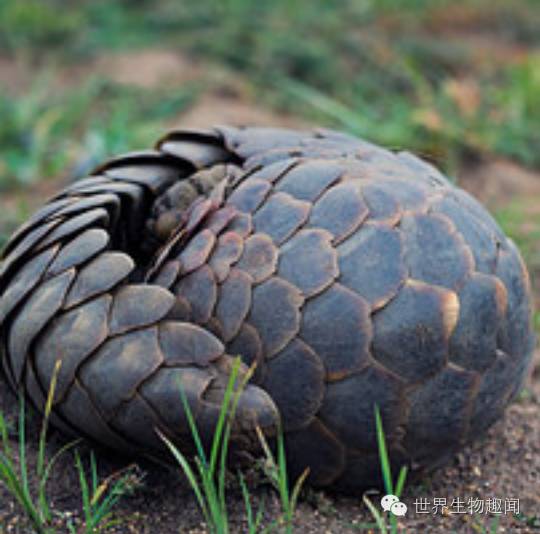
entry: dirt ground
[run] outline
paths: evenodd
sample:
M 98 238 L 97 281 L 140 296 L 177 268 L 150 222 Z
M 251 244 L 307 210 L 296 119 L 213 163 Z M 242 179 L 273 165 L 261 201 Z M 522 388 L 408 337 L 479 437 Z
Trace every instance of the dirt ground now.
M 487 532 L 497 516 L 485 514 L 452 514 L 446 509 L 417 514 L 417 503 L 426 499 L 431 505 L 435 499 L 445 499 L 449 506 L 454 499 L 500 499 L 504 502 L 519 498 L 520 515 L 501 514 L 496 532 L 526 533 L 540 531 L 540 351 L 535 358 L 536 367 L 525 390 L 483 440 L 470 446 L 454 457 L 450 463 L 419 483 L 406 487 L 403 498 L 409 513 L 398 522 L 402 532 L 466 533 Z M 122 522 L 115 532 L 152 533 L 199 533 L 206 532 L 193 495 L 179 473 L 151 465 L 141 464 L 138 468 L 145 478 L 133 494 L 124 498 L 117 509 Z M 540 198 L 540 176 L 503 159 L 481 163 L 463 169 L 459 177 L 460 184 L 494 209 L 502 207 L 515 197 Z M 296 519 L 296 531 L 301 533 L 369 532 L 366 523 L 374 523 L 359 495 L 346 498 L 308 490 L 302 496 Z M 305 125 L 296 119 L 260 109 L 254 97 L 237 88 L 225 95 L 222 89 L 209 93 L 174 122 L 186 126 L 206 126 L 217 123 L 276 125 Z M 49 495 L 57 513 L 58 532 L 64 532 L 66 520 L 80 517 L 79 484 L 72 457 L 69 453 L 61 459 L 49 485 Z M 29 528 L 14 501 L 4 487 L 0 485 L 0 533 L 28 533 Z M 174 57 L 153 55 L 149 63 L 155 69 L 144 79 L 158 81 L 176 68 L 181 68 L 191 76 L 197 76 L 197 66 L 180 62 Z M 94 65 L 122 79 L 129 78 L 133 65 L 139 65 L 140 58 L 124 55 Z M 257 499 L 265 498 L 266 519 L 276 518 L 280 510 L 276 493 L 253 477 L 250 489 Z M 234 532 L 245 532 L 243 501 L 238 487 L 233 482 L 229 497 L 230 513 Z M 0 380 L 0 408 L 12 422 L 17 420 L 17 404 L 4 381 Z M 125 462 L 99 450 L 98 459 L 101 475 L 106 476 L 124 466 Z M 33 416 L 28 429 L 30 463 L 36 460 L 39 419 Z M 38 196 L 35 191 L 26 200 L 29 211 L 49 191 L 58 187 L 58 182 L 47 182 Z M 51 431 L 48 454 L 57 450 L 63 439 L 57 432 Z M 9 210 L 18 200 L 7 195 L 1 202 Z M 13 448 L 17 443 L 15 433 L 11 437 Z

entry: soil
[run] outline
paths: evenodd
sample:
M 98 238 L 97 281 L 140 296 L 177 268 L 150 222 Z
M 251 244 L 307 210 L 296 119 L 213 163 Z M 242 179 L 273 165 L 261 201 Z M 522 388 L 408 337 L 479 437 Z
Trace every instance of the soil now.
M 445 466 L 414 485 L 406 486 L 402 499 L 408 507 L 407 515 L 398 521 L 402 532 L 465 533 L 488 532 L 495 517 L 500 520 L 493 532 L 531 533 L 540 530 L 540 351 L 535 355 L 535 369 L 525 390 L 507 411 L 505 417 L 494 426 L 482 440 L 464 449 Z M 114 532 L 165 534 L 172 533 L 202 533 L 206 531 L 193 494 L 179 472 L 141 462 L 136 471 L 144 477 L 133 493 L 121 500 L 116 513 L 121 522 Z M 345 497 L 307 490 L 302 494 L 295 520 L 296 532 L 334 534 L 350 532 L 376 532 L 373 521 L 360 495 Z M 217 123 L 306 126 L 297 119 L 261 109 L 254 98 L 240 88 L 224 92 L 222 83 L 217 85 L 173 123 L 188 126 L 208 126 Z M 479 163 L 460 171 L 460 184 L 494 209 L 506 205 L 514 198 L 540 198 L 540 177 L 510 162 L 498 160 Z M 48 495 L 55 511 L 55 523 L 59 532 L 67 532 L 66 522 L 81 520 L 79 482 L 72 455 L 68 453 L 61 457 L 48 486 Z M 182 70 L 190 80 L 197 76 L 197 67 L 163 52 L 145 52 L 145 63 L 154 65 L 147 79 L 157 83 L 164 76 L 178 82 L 174 69 Z M 503 504 L 519 498 L 520 514 L 454 514 L 450 506 L 454 498 L 466 503 L 470 499 L 486 499 L 500 498 Z M 0 533 L 30 533 L 28 524 L 8 491 L 0 483 Z M 278 496 L 254 471 L 247 473 L 250 490 L 256 502 L 264 498 L 267 523 L 279 516 Z M 130 54 L 96 62 L 102 72 L 110 72 L 129 84 L 133 64 L 141 68 L 142 57 Z M 232 480 L 228 500 L 233 534 L 246 531 L 244 507 L 238 484 Z M 15 429 L 18 411 L 17 402 L 0 377 L 0 408 Z M 97 451 L 100 475 L 107 477 L 128 465 L 126 461 L 103 451 Z M 28 425 L 28 458 L 31 465 L 35 465 L 40 421 L 39 416 L 31 416 Z M 448 508 L 438 509 L 436 513 L 417 513 L 417 503 L 427 499 L 432 506 L 435 498 L 446 499 Z M 66 440 L 53 429 L 50 434 L 47 451 L 50 457 Z M 44 197 L 33 192 L 24 197 L 30 211 Z M 17 435 L 13 429 L 9 442 L 14 449 L 17 445 Z M 43 190 L 59 187 L 59 181 L 49 181 Z M 19 201 L 8 197 L 7 208 Z M 372 499 L 377 506 L 381 495 L 373 494 Z M 0 223 L 6 224 L 5 212 Z

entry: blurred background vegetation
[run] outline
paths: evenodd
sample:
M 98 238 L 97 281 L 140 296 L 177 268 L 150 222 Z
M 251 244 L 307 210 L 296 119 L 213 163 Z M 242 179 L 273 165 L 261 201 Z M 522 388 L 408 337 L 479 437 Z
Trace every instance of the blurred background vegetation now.
M 540 168 L 540 6 L 539 0 L 260 0 L 121 0 L 113 1 L 92 0 L 0 0 L 0 193 L 7 203 L 0 220 L 0 243 L 33 204 L 30 198 L 47 194 L 44 178 L 82 175 L 107 155 L 148 145 L 168 126 L 181 123 L 185 114 L 196 111 L 210 94 L 215 108 L 226 108 L 233 102 L 245 102 L 248 106 L 269 110 L 269 116 L 287 117 L 286 124 L 320 124 L 342 128 L 388 146 L 412 150 L 437 163 L 453 176 L 474 163 L 503 159 L 534 173 Z M 530 217 L 516 223 L 516 211 L 523 219 L 522 210 L 509 207 L 500 216 L 506 227 L 530 223 Z

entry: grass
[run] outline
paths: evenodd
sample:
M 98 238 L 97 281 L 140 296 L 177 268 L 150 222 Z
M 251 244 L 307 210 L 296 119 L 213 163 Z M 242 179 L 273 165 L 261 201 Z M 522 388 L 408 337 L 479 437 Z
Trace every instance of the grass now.
M 495 218 L 505 233 L 514 240 L 521 252 L 528 266 L 533 270 L 540 269 L 540 212 L 537 205 L 536 199 L 526 198 L 515 198 L 506 206 L 496 211 Z
M 190 464 L 188 458 L 160 431 L 160 436 L 169 449 L 181 468 L 191 486 L 207 525 L 211 532 L 217 534 L 225 534 L 230 531 L 225 497 L 226 485 L 226 463 L 228 450 L 230 442 L 231 423 L 226 421 L 227 417 L 234 418 L 235 413 L 241 390 L 249 378 L 244 379 L 237 389 L 237 382 L 239 371 L 239 361 L 237 361 L 231 373 L 224 396 L 213 438 L 209 458 L 205 451 L 195 421 L 184 392 L 180 388 L 180 395 L 187 418 L 197 453 L 195 460 L 195 470 Z
M 159 433 L 190 485 L 208 529 L 213 534 L 228 534 L 236 529 L 230 522 L 227 503 L 228 479 L 227 460 L 231 441 L 232 427 L 240 396 L 254 371 L 253 367 L 240 378 L 240 358 L 235 361 L 224 395 L 210 449 L 206 451 L 184 392 L 179 393 L 188 421 L 196 453 L 192 462 L 165 434 Z M 30 470 L 27 459 L 26 420 L 25 397 L 21 396 L 18 426 L 19 445 L 17 458 L 10 445 L 8 423 L 0 411 L 0 435 L 2 439 L 2 450 L 0 454 L 0 480 L 19 504 L 35 533 L 52 534 L 56 532 L 55 515 L 60 515 L 52 507 L 47 496 L 46 487 L 56 461 L 79 442 L 72 442 L 61 447 L 48 462 L 45 455 L 48 427 L 59 366 L 58 362 L 48 393 L 38 445 L 37 465 L 33 477 L 38 481 L 37 490 L 33 491 L 30 482 Z M 132 492 L 141 482 L 132 466 L 100 480 L 94 453 L 90 453 L 88 470 L 83 464 L 79 451 L 75 450 L 75 468 L 79 478 L 82 520 L 68 520 L 65 525 L 70 533 L 96 534 L 122 525 L 122 519 L 113 514 L 121 497 Z M 288 476 L 284 438 L 281 429 L 277 433 L 275 454 L 261 430 L 257 428 L 257 434 L 264 456 L 259 465 L 266 479 L 278 494 L 281 510 L 277 518 L 264 525 L 265 503 L 261 497 L 256 508 L 243 474 L 239 472 L 237 478 L 245 508 L 245 516 L 249 534 L 277 532 L 293 534 L 296 509 L 301 489 L 309 472 L 308 468 L 291 486 Z M 402 467 L 394 487 L 380 414 L 376 408 L 375 418 L 381 467 L 386 492 L 400 496 L 406 479 L 407 469 Z M 386 516 L 380 513 L 366 495 L 363 500 L 374 517 L 381 534 L 387 534 Z M 390 516 L 391 533 L 397 533 L 397 523 L 394 516 Z
M 79 453 L 75 450 L 75 462 L 79 477 L 81 491 L 82 505 L 84 520 L 82 533 L 89 534 L 96 534 L 107 531 L 111 528 L 122 524 L 122 519 L 114 517 L 113 511 L 121 498 L 125 495 L 133 492 L 134 488 L 140 484 L 140 478 L 135 475 L 135 467 L 131 466 L 100 481 L 98 476 L 97 465 L 94 452 L 90 452 L 90 477 L 86 476 L 84 467 Z M 82 532 L 73 523 L 68 523 L 68 528 L 73 534 Z
M 193 462 L 164 434 L 160 434 L 190 485 L 209 530 L 213 534 L 228 534 L 237 528 L 230 523 L 227 504 L 227 461 L 234 418 L 241 393 L 252 375 L 253 367 L 240 379 L 241 362 L 239 357 L 235 362 L 225 391 L 210 449 L 206 452 L 184 392 L 179 391 L 189 424 L 196 452 Z M 47 462 L 46 451 L 47 432 L 59 365 L 58 363 L 49 390 L 38 445 L 37 466 L 33 476 L 38 481 L 37 490 L 33 493 L 30 482 L 31 471 L 27 461 L 26 412 L 24 397 L 21 396 L 18 424 L 19 445 L 17 458 L 10 445 L 8 423 L 0 411 L 0 435 L 2 439 L 2 450 L 0 454 L 0 480 L 19 504 L 34 532 L 41 534 L 55 534 L 59 523 L 54 520 L 61 515 L 53 509 L 47 496 L 46 487 L 57 460 L 79 441 L 62 446 Z M 84 466 L 79 451 L 74 450 L 75 468 L 79 478 L 82 519 L 75 521 L 69 518 L 64 526 L 73 534 L 94 534 L 105 532 L 114 527 L 122 527 L 123 520 L 114 513 L 121 498 L 130 493 L 141 483 L 132 465 L 103 479 L 99 477 L 95 455 L 90 451 L 88 469 Z M 237 478 L 245 508 L 245 517 L 249 534 L 263 534 L 274 532 L 293 534 L 296 508 L 301 489 L 308 474 L 308 469 L 291 485 L 288 479 L 284 438 L 281 429 L 276 435 L 276 455 L 261 430 L 256 429 L 264 457 L 259 466 L 266 479 L 278 494 L 281 511 L 276 518 L 265 525 L 265 501 L 261 498 L 256 508 L 243 474 L 239 471 Z M 375 415 L 380 462 L 386 492 L 401 496 L 408 470 L 403 466 L 394 487 L 380 414 L 376 408 Z M 387 516 L 380 513 L 368 497 L 364 495 L 364 502 L 374 517 L 378 529 L 383 534 L 388 532 L 386 525 Z M 391 533 L 397 533 L 397 523 L 393 515 L 390 519 Z
M 540 37 L 536 30 L 540 21 L 540 12 L 534 0 L 516 0 L 510 10 L 503 0 L 465 0 L 457 12 L 449 0 L 429 2 L 423 0 L 341 1 L 314 0 L 309 9 L 299 0 L 277 0 L 273 2 L 186 0 L 181 10 L 173 0 L 163 0 L 150 4 L 145 0 L 136 3 L 77 0 L 64 10 L 60 1 L 5 0 L 0 5 L 0 56 L 10 56 L 17 65 L 26 65 L 34 75 L 33 87 L 0 95 L 0 143 L 3 155 L 0 165 L 0 187 L 19 186 L 73 169 L 81 174 L 108 154 L 148 145 L 166 121 L 177 115 L 203 86 L 145 90 L 118 86 L 107 80 L 90 79 L 59 89 L 57 81 L 63 69 L 113 51 L 156 46 L 180 51 L 207 62 L 209 71 L 217 63 L 249 80 L 258 101 L 330 126 L 340 127 L 394 147 L 411 149 L 437 160 L 451 173 L 468 154 L 499 154 L 532 166 L 540 167 L 540 132 Z M 504 61 L 479 53 L 476 28 L 483 28 L 482 37 L 504 50 Z M 462 39 L 456 37 L 449 29 L 464 26 Z
M 163 89 L 152 91 L 134 87 L 120 85 L 99 77 L 92 77 L 73 89 L 58 90 L 52 86 L 53 70 L 37 78 L 31 91 L 16 100 L 4 93 L 0 94 L 0 115 L 3 119 L 0 126 L 0 145 L 2 149 L 2 159 L 0 163 L 0 191 L 19 186 L 28 186 L 42 178 L 57 175 L 69 168 L 74 177 L 82 176 L 108 156 L 152 144 L 162 130 L 163 121 L 180 112 L 193 102 L 195 95 L 195 86 L 186 86 L 181 89 Z
M 538 277 L 540 274 L 540 213 L 537 207 L 537 201 L 533 198 L 516 198 L 504 208 L 499 210 L 495 213 L 495 217 L 505 233 L 514 240 L 523 256 L 524 260 L 531 275 L 532 290 L 532 294 L 535 305 L 533 320 L 533 325 L 537 333 L 540 333 L 540 312 L 538 309 Z
M 279 428 L 277 439 L 277 462 L 261 430 L 258 428 L 257 433 L 265 455 L 265 461 L 263 465 L 264 472 L 271 483 L 279 494 L 282 511 L 282 516 L 278 521 L 278 526 L 282 528 L 285 533 L 292 534 L 293 530 L 293 521 L 300 491 L 309 473 L 308 468 L 297 478 L 290 492 L 287 470 L 285 449 L 283 433 Z
M 47 496 L 47 487 L 52 471 L 60 457 L 77 444 L 80 440 L 70 442 L 61 447 L 49 460 L 46 456 L 46 449 L 48 428 L 60 362 L 57 362 L 46 401 L 38 443 L 37 463 L 34 470 L 30 465 L 27 455 L 26 420 L 27 411 L 23 394 L 21 394 L 17 429 L 18 433 L 18 456 L 10 444 L 8 422 L 0 410 L 0 435 L 1 439 L 0 460 L 0 483 L 4 484 L 17 503 L 27 519 L 32 531 L 41 534 L 52 534 L 57 533 L 55 512 Z M 75 464 L 80 478 L 84 520 L 78 529 L 70 522 L 67 526 L 70 532 L 94 534 L 104 531 L 118 522 L 112 516 L 112 510 L 121 497 L 125 495 L 136 483 L 130 469 L 121 475 L 115 475 L 103 481 L 99 481 L 95 459 L 91 453 L 91 484 L 88 483 L 78 451 L 75 451 Z M 32 480 L 36 482 L 37 488 L 33 487 Z
M 210 534 L 228 534 L 235 531 L 236 525 L 231 524 L 228 512 L 227 460 L 231 442 L 233 423 L 241 393 L 254 371 L 253 367 L 240 379 L 241 362 L 239 358 L 235 361 L 224 395 L 210 449 L 206 451 L 184 392 L 179 393 L 188 421 L 196 452 L 193 462 L 163 433 L 159 433 L 190 485 Z M 27 461 L 26 412 L 24 399 L 21 395 L 18 423 L 18 458 L 10 444 L 10 426 L 0 411 L 0 436 L 3 444 L 0 453 L 0 480 L 19 504 L 34 532 L 41 534 L 53 534 L 58 531 L 55 519 L 62 515 L 53 509 L 47 496 L 46 487 L 57 460 L 69 449 L 75 446 L 77 442 L 66 443 L 47 462 L 46 453 L 47 432 L 59 365 L 57 365 L 48 394 L 38 444 L 36 468 L 33 474 Z M 85 469 L 79 451 L 75 450 L 75 468 L 79 479 L 81 495 L 82 520 L 68 520 L 64 527 L 73 534 L 96 534 L 117 527 L 122 528 L 123 519 L 115 515 L 115 510 L 121 498 L 130 493 L 141 483 L 133 465 L 103 479 L 99 478 L 95 454 L 91 452 L 89 458 L 89 468 Z M 278 431 L 276 440 L 277 458 L 261 430 L 256 429 L 264 456 L 261 466 L 267 480 L 278 493 L 281 511 L 277 518 L 265 525 L 265 501 L 261 498 L 255 510 L 253 497 L 242 473 L 237 476 L 245 509 L 245 518 L 249 534 L 263 534 L 274 532 L 293 534 L 296 508 L 301 489 L 308 474 L 308 469 L 291 485 L 288 479 L 283 433 Z M 375 406 L 374 413 L 379 460 L 385 494 L 401 497 L 407 477 L 407 466 L 402 466 L 394 483 L 380 410 Z M 382 534 L 398 534 L 398 523 L 395 515 L 389 512 L 381 512 L 368 495 L 364 494 L 363 501 L 376 522 L 352 525 L 355 530 L 377 530 Z M 477 523 L 471 525 L 476 532 L 497 533 L 499 518 L 495 517 L 488 526 Z M 30 476 L 38 481 L 37 490 L 31 489 Z M 536 519 L 520 516 L 521 520 L 529 523 Z
M 190 427 L 196 451 L 193 464 L 163 433 L 159 434 L 180 466 L 191 487 L 207 526 L 213 534 L 227 534 L 235 529 L 230 524 L 227 505 L 227 462 L 233 422 L 240 395 L 253 373 L 253 368 L 240 379 L 239 372 L 241 363 L 239 357 L 234 364 L 225 392 L 209 453 L 205 451 L 195 421 L 183 392 L 180 394 Z M 0 436 L 3 444 L 0 453 L 0 480 L 18 503 L 33 531 L 39 534 L 53 534 L 58 531 L 58 524 L 61 514 L 54 510 L 47 495 L 46 487 L 57 460 L 80 441 L 71 442 L 61 447 L 47 462 L 46 455 L 47 434 L 59 365 L 58 363 L 50 387 L 44 412 L 38 444 L 37 464 L 34 473 L 30 468 L 27 455 L 26 422 L 27 407 L 21 394 L 18 424 L 18 457 L 10 444 L 10 428 L 4 416 L 0 411 Z M 91 450 L 89 457 L 89 467 L 85 468 L 79 450 L 74 451 L 75 469 L 79 478 L 82 519 L 78 520 L 68 519 L 65 526 L 70 533 L 97 534 L 122 525 L 122 518 L 117 517 L 114 512 L 121 498 L 130 493 L 140 484 L 140 478 L 132 465 L 103 479 L 99 477 L 95 455 Z M 238 473 L 238 481 L 245 506 L 246 519 L 250 534 L 276 532 L 293 533 L 293 523 L 300 490 L 308 474 L 308 469 L 300 476 L 291 488 L 288 480 L 283 432 L 277 432 L 277 459 L 274 455 L 262 432 L 258 429 L 258 435 L 264 454 L 263 470 L 268 481 L 278 493 L 281 506 L 281 514 L 264 527 L 264 500 L 261 499 L 256 511 L 243 474 Z M 33 489 L 32 480 L 37 480 L 37 489 Z
M 0 434 L 2 441 L 2 449 L 0 453 L 0 479 L 17 501 L 29 520 L 35 531 L 39 533 L 52 533 L 50 526 L 52 519 L 52 513 L 46 494 L 46 487 L 52 469 L 59 457 L 75 444 L 69 443 L 63 447 L 47 462 L 45 455 L 46 439 L 49 419 L 56 382 L 57 371 L 53 377 L 45 407 L 45 411 L 38 444 L 37 462 L 34 473 L 37 480 L 37 491 L 32 491 L 29 480 L 30 468 L 27 462 L 26 451 L 27 447 L 26 436 L 26 413 L 24 396 L 20 395 L 20 405 L 18 423 L 19 455 L 17 459 L 10 445 L 9 440 L 8 426 L 4 416 L 0 411 Z
M 375 406 L 374 411 L 379 458 L 384 486 L 386 495 L 394 495 L 399 498 L 403 492 L 408 470 L 407 466 L 402 466 L 397 477 L 395 484 L 394 483 L 391 471 L 390 461 L 387 449 L 385 435 L 379 408 Z M 398 530 L 398 526 L 396 516 L 390 512 L 380 512 L 377 506 L 376 507 L 366 493 L 363 500 L 373 517 L 375 521 L 376 526 L 381 534 L 388 534 L 387 521 L 389 518 L 390 526 L 390 533 L 397 534 Z
M 452 174 L 467 154 L 486 156 L 498 154 L 515 159 L 529 166 L 540 166 L 540 134 L 535 126 L 540 120 L 540 54 L 519 65 L 505 67 L 499 74 L 499 83 L 492 88 L 489 80 L 460 80 L 447 77 L 435 83 L 427 80 L 417 65 L 404 57 L 403 69 L 409 90 L 401 92 L 388 91 L 374 98 L 371 83 L 358 83 L 354 95 L 342 97 L 297 80 L 285 78 L 277 85 L 293 99 L 313 110 L 323 122 L 331 121 L 335 126 L 393 148 L 406 148 L 437 160 Z
M 209 531 L 213 534 L 227 534 L 233 531 L 229 521 L 226 496 L 227 461 L 233 422 L 240 396 L 254 370 L 253 366 L 240 381 L 239 376 L 241 361 L 238 357 L 235 362 L 225 391 L 211 445 L 209 455 L 205 450 L 195 421 L 184 392 L 180 389 L 180 394 L 196 450 L 193 467 L 187 456 L 178 449 L 162 432 L 160 436 L 171 452 L 191 486 Z M 277 444 L 278 454 L 276 460 L 262 432 L 258 428 L 258 435 L 266 458 L 265 473 L 271 484 L 275 487 L 279 494 L 282 510 L 281 516 L 263 529 L 262 524 L 264 509 L 264 501 L 260 505 L 255 513 L 252 500 L 243 475 L 239 473 L 239 482 L 245 507 L 249 533 L 270 532 L 277 529 L 288 534 L 292 534 L 295 509 L 301 487 L 308 473 L 306 470 L 298 479 L 290 493 L 286 465 L 284 441 L 282 431 L 278 432 Z

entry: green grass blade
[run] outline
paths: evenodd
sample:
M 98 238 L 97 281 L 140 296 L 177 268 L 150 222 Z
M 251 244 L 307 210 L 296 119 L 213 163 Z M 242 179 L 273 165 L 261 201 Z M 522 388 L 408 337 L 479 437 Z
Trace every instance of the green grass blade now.
M 54 466 L 63 454 L 64 454 L 74 447 L 81 443 L 82 439 L 77 439 L 64 445 L 53 455 L 51 459 L 47 464 L 43 473 L 42 482 L 44 483 L 47 481 Z
M 2 438 L 2 446 L 3 452 L 0 452 L 0 465 L 2 465 L 11 472 L 15 473 L 16 470 L 14 462 L 12 460 L 13 455 L 9 443 L 9 439 L 6 422 L 4 416 L 2 412 L 0 412 L 0 434 Z
M 254 533 L 257 533 L 260 529 L 264 515 L 265 504 L 264 499 L 261 499 L 261 501 L 259 505 L 255 519 L 254 529 Z
M 272 469 L 267 475 L 270 479 L 270 481 L 277 490 L 278 488 L 278 480 L 276 474 L 277 470 L 276 463 L 265 436 L 261 429 L 257 425 L 256 429 L 257 435 L 263 451 L 265 457 Z
M 239 371 L 242 364 L 241 360 L 238 356 L 233 363 L 233 370 L 228 385 L 232 395 L 230 410 L 226 402 L 223 402 L 222 409 L 225 415 L 229 414 L 223 437 L 220 456 L 220 462 L 218 482 L 218 489 L 220 501 L 222 509 L 226 511 L 225 494 L 225 489 L 226 463 L 229 447 L 231 433 L 233 424 L 241 394 L 244 391 L 256 368 L 256 364 L 252 365 L 245 374 L 240 383 L 238 388 L 234 392 L 234 388 Z
M 120 499 L 127 493 L 129 484 L 130 477 L 127 472 L 119 478 L 110 486 L 110 480 L 106 479 L 101 485 L 97 485 L 97 478 L 96 481 L 96 491 L 93 496 L 91 501 L 93 509 L 93 527 L 103 530 L 108 526 L 118 521 L 114 519 L 108 519 L 112 514 L 113 509 Z M 105 497 L 101 498 L 102 494 Z
M 182 387 L 180 387 L 180 393 L 181 399 L 183 406 L 188 422 L 189 428 L 195 444 L 197 453 L 198 455 L 205 464 L 207 463 L 206 454 L 203 447 L 199 432 L 197 427 L 185 393 Z
M 248 524 L 248 528 L 249 534 L 258 534 L 264 513 L 264 503 L 263 499 L 259 504 L 256 515 L 253 515 L 253 507 L 245 479 L 242 473 L 238 471 L 238 477 L 246 511 L 246 516 Z
M 228 451 L 228 447 L 230 439 L 231 427 L 231 421 L 229 420 L 225 426 L 224 434 L 220 449 L 220 459 L 217 486 L 217 490 L 220 506 L 225 516 L 227 515 L 226 500 L 225 494 L 226 490 L 226 477 L 227 469 L 226 462 Z M 223 414 L 229 411 L 228 406 L 223 402 L 222 408 Z M 234 418 L 234 406 L 231 410 L 231 418 Z M 213 473 L 211 470 L 210 475 L 213 479 Z M 234 382 L 229 384 L 232 388 Z
M 25 491 L 24 487 L 17 475 L 17 471 L 13 462 L 2 453 L 0 453 L 0 480 L 3 480 L 6 486 L 10 492 L 17 501 L 31 521 L 35 529 L 39 532 L 44 532 L 45 528 L 44 523 L 33 502 L 29 493 Z
M 57 379 L 61 364 L 61 360 L 57 360 L 53 372 L 47 396 L 38 445 L 38 451 L 36 471 L 39 482 L 39 487 L 38 498 L 40 509 L 47 521 L 51 520 L 52 516 L 45 493 L 46 481 L 50 473 L 50 469 L 46 470 L 45 460 L 46 440 L 48 429 L 48 424 L 52 408 L 53 401 L 56 388 Z M 45 471 L 48 471 L 46 476 L 44 479 Z
M 256 534 L 256 530 L 255 521 L 253 515 L 253 509 L 248 489 L 243 476 L 241 472 L 239 472 L 238 475 L 239 482 L 246 512 L 246 517 L 248 525 L 249 534 Z
M 53 372 L 45 405 L 45 409 L 40 433 L 37 463 L 37 472 L 39 479 L 42 476 L 45 464 L 45 455 L 46 439 L 48 428 L 48 424 L 52 407 L 56 386 L 58 374 L 61 366 L 61 361 L 57 359 Z
M 186 458 L 170 440 L 160 431 L 156 430 L 160 438 L 169 449 L 175 459 L 182 469 L 195 495 L 200 508 L 207 524 L 210 524 L 210 517 L 203 494 L 200 487 L 195 474 Z
M 292 533 L 293 529 L 293 522 L 297 501 L 302 486 L 309 473 L 307 468 L 296 481 L 291 494 L 289 488 L 284 441 L 282 429 L 278 428 L 277 447 L 277 462 L 261 429 L 257 427 L 257 431 L 258 437 L 269 467 L 265 471 L 267 476 L 272 484 L 278 492 L 282 509 L 282 515 L 278 523 L 284 523 L 285 532 Z M 271 525 L 267 530 L 274 529 Z
M 36 506 L 33 501 L 29 485 L 28 474 L 28 467 L 26 455 L 26 419 L 25 398 L 21 392 L 20 397 L 19 422 L 19 465 L 21 477 L 20 482 L 20 493 L 22 497 L 22 503 L 25 510 L 31 519 L 38 531 L 44 531 L 45 527 L 45 522 L 50 514 L 47 504 L 41 511 Z
M 85 523 L 88 533 L 88 527 L 91 523 L 92 516 L 88 483 L 86 477 L 80 456 L 78 452 L 79 451 L 75 451 L 75 462 L 79 478 L 83 510 L 83 513 L 85 517 Z
M 27 468 L 25 450 L 25 415 L 24 398 L 21 394 L 20 401 L 20 406 L 18 419 L 19 435 L 19 450 L 23 452 L 20 461 L 21 478 L 18 477 L 15 463 L 13 460 L 13 452 L 10 446 L 6 420 L 3 413 L 0 411 L 0 433 L 2 441 L 2 452 L 0 452 L 0 478 L 28 516 L 38 532 L 44 531 L 43 521 L 33 502 L 29 491 L 27 475 L 28 471 Z
M 400 470 L 396 484 L 394 489 L 395 493 L 394 493 L 398 498 L 401 496 L 405 483 L 408 472 L 408 468 L 405 464 Z
M 0 478 L 8 488 L 14 497 L 18 500 L 21 505 L 25 505 L 24 495 L 18 478 L 15 466 L 11 459 L 5 456 L 5 454 L 0 452 Z
M 216 487 L 215 478 L 211 475 L 209 467 L 207 465 L 203 465 L 199 458 L 195 459 L 198 467 L 203 487 L 203 491 L 206 498 L 206 502 L 208 507 L 211 520 L 209 527 L 217 533 L 221 534 L 227 532 L 227 518 L 226 509 L 222 508 L 220 500 L 218 496 L 218 491 Z
M 121 494 L 115 495 L 113 492 L 104 498 L 103 501 L 94 505 L 92 513 L 92 520 L 91 524 L 93 529 L 100 527 L 101 530 L 105 528 L 104 522 L 109 523 L 108 518 L 112 515 L 112 511 L 114 507 L 117 503 L 121 497 Z
M 116 524 L 118 520 L 111 518 L 113 508 L 119 500 L 127 491 L 129 484 L 130 477 L 128 473 L 121 476 L 116 472 L 100 483 L 99 482 L 94 451 L 90 452 L 90 484 L 85 474 L 79 454 L 76 451 L 76 464 L 79 475 L 85 520 L 85 530 L 87 534 L 91 534 L 105 530 L 111 525 Z
M 0 412 L 0 435 L 2 440 L 2 444 L 4 451 L 8 458 L 12 457 L 12 453 L 11 448 L 9 442 L 9 437 L 8 432 L 7 423 L 4 416 L 2 412 Z
M 279 428 L 277 441 L 278 445 L 278 482 L 280 498 L 286 521 L 286 530 L 289 531 L 290 529 L 291 514 L 288 482 L 288 478 L 285 460 L 284 443 L 283 434 L 281 428 Z
M 92 450 L 90 454 L 91 477 L 92 489 L 92 493 L 94 496 L 98 494 L 98 478 L 96 461 L 94 452 Z
M 26 432 L 25 409 L 25 399 L 23 393 L 20 394 L 19 421 L 18 425 L 19 437 L 19 463 L 21 478 L 21 484 L 23 492 L 30 498 L 30 494 L 28 480 L 28 469 L 26 457 Z
M 233 364 L 232 369 L 225 391 L 218 419 L 214 432 L 210 460 L 210 472 L 212 476 L 215 472 L 218 456 L 222 444 L 221 439 L 224 429 L 225 423 L 229 410 L 239 371 L 240 361 L 238 358 Z
M 378 406 L 374 408 L 375 413 L 376 431 L 380 462 L 383 478 L 385 489 L 387 494 L 394 494 L 392 477 L 389 459 L 386 444 L 385 436 L 380 413 Z

